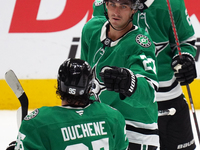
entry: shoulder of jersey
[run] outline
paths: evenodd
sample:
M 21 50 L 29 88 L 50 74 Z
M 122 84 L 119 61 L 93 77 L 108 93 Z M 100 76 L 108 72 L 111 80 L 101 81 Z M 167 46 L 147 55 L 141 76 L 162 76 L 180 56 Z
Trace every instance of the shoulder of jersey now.
M 118 111 L 118 110 L 109 105 L 108 105 L 104 103 L 99 103 L 99 105 L 100 105 L 105 108 L 107 108 L 104 110 L 108 110 L 112 111 L 115 110 L 113 111 Z M 97 101 L 97 103 L 98 103 L 98 102 Z
M 39 109 L 35 109 L 35 110 L 28 114 L 24 119 L 24 120 L 28 121 L 26 120 L 31 120 L 31 119 L 36 117 L 39 113 Z
M 52 108 L 53 108 L 55 107 L 50 107 L 44 106 L 38 109 L 36 109 L 27 115 L 24 119 L 24 120 L 28 121 L 26 120 L 30 120 L 34 118 L 40 114 L 40 117 L 46 117 L 47 116 L 50 111 L 51 113 Z M 46 112 L 47 112 L 48 110 L 48 113 L 43 113 Z
M 99 6 L 103 4 L 103 0 L 95 0 L 94 4 L 95 6 Z

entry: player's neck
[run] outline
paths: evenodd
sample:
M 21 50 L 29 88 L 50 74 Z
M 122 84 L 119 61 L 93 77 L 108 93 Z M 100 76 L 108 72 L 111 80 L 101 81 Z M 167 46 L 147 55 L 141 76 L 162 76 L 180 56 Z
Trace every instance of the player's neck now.
M 83 107 L 86 106 L 86 104 L 80 103 L 80 102 L 79 103 L 78 102 L 74 104 L 71 104 L 67 102 L 66 100 L 62 100 L 62 104 L 61 104 L 62 106 Z M 89 105 L 87 104 L 87 105 Z
M 114 29 L 110 26 L 108 32 L 108 37 L 113 41 L 115 41 L 120 38 L 126 33 L 133 27 L 133 24 L 132 23 L 128 23 L 130 24 L 125 28 L 124 29 L 119 31 Z

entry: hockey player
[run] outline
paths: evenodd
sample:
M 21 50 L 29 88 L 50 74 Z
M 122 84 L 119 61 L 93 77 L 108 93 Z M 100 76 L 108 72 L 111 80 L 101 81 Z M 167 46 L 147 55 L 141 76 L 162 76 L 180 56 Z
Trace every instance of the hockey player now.
M 158 113 L 157 104 L 155 101 L 155 90 L 158 85 L 156 73 L 155 47 L 149 35 L 142 29 L 132 24 L 132 18 L 137 10 L 137 1 L 133 0 L 108 0 L 105 4 L 107 11 L 106 17 L 94 17 L 88 22 L 87 22 L 82 31 L 81 50 L 81 58 L 87 61 L 93 68 L 93 70 L 96 75 L 95 84 L 96 82 L 96 90 L 101 102 L 108 104 L 117 109 L 122 113 L 126 120 L 126 124 L 127 136 L 129 140 L 129 145 L 131 150 L 155 150 L 159 145 L 159 140 L 157 123 Z
M 176 113 L 172 116 L 162 116 L 158 118 L 158 122 L 161 150 L 176 150 L 178 149 L 191 150 L 195 149 L 195 144 L 192 131 L 190 118 L 188 105 L 182 92 L 181 85 L 190 84 L 196 77 L 196 70 L 195 66 L 194 57 L 196 54 L 194 31 L 191 23 L 183 0 L 170 0 L 177 31 L 181 49 L 182 53 L 182 60 L 179 59 L 178 51 L 176 45 L 173 33 L 167 4 L 166 0 L 140 0 L 141 2 L 139 6 L 139 9 L 135 15 L 133 20 L 133 24 L 137 25 L 142 28 L 146 30 L 150 35 L 156 47 L 156 55 L 158 62 L 158 69 L 159 89 L 156 94 L 158 105 L 159 110 L 164 110 L 172 108 L 176 108 Z M 93 5 L 94 11 L 93 16 L 104 16 L 104 11 L 103 0 L 96 0 Z M 178 71 L 176 67 L 179 63 L 181 67 Z
M 58 85 L 56 93 L 62 99 L 62 106 L 44 107 L 37 109 L 25 117 L 20 127 L 15 150 L 29 150 L 33 149 L 42 150 L 94 150 L 98 149 L 117 150 L 125 150 L 128 146 L 128 140 L 125 131 L 125 122 L 124 118 L 119 111 L 116 110 L 105 104 L 89 99 L 92 82 L 91 83 L 92 77 L 91 67 L 85 61 L 78 59 L 68 59 L 59 67 L 57 82 Z

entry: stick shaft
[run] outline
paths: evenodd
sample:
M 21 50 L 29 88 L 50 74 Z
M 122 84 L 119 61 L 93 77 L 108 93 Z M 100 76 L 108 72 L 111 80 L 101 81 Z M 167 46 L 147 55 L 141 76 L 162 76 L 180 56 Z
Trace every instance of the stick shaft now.
M 173 15 L 171 7 L 170 2 L 171 1 L 167 0 L 167 4 L 169 12 L 171 24 L 172 26 L 173 32 L 175 39 L 175 40 L 177 47 L 180 59 L 181 58 L 182 58 L 180 43 L 178 38 L 178 34 L 176 29 L 176 25 L 175 24 Z M 190 104 L 192 111 L 194 120 L 197 133 L 199 141 L 200 143 L 200 134 L 199 130 L 198 123 L 196 115 L 194 106 L 191 93 L 190 90 L 189 84 L 186 85 L 187 89 L 188 95 L 189 96 Z
M 196 128 L 199 141 L 200 143 L 200 133 L 197 119 L 195 111 L 195 108 L 193 102 L 191 93 L 189 85 L 186 85 L 188 93 L 190 104 L 192 111 L 193 116 L 195 125 Z

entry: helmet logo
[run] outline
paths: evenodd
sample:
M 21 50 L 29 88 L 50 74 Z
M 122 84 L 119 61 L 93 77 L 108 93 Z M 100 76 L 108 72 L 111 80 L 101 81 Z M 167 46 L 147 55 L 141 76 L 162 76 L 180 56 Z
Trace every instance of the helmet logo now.
M 79 95 L 83 95 L 84 94 L 84 90 L 80 90 Z
M 76 93 L 76 89 L 72 88 L 69 88 L 69 92 L 68 93 L 72 95 L 75 95 Z

